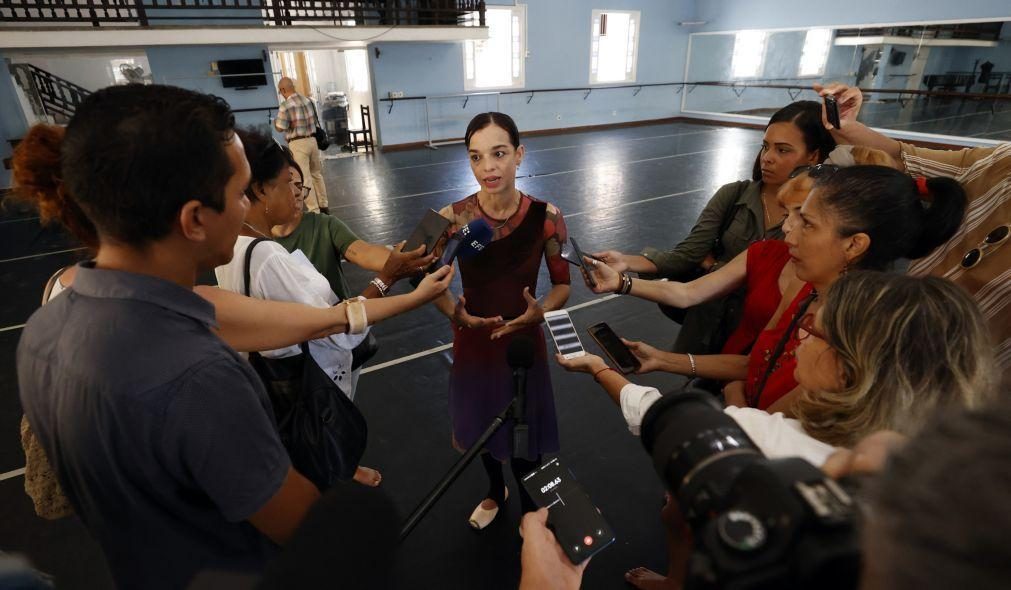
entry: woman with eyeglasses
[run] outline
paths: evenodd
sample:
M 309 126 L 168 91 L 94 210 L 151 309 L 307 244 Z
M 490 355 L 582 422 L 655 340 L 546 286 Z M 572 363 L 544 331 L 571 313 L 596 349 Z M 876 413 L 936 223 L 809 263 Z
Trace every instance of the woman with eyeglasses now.
M 783 276 L 775 267 L 755 270 L 754 266 L 775 262 L 781 269 L 789 262 L 800 284 L 795 293 L 784 292 L 768 322 L 744 351 L 733 354 L 701 355 L 666 353 L 640 342 L 627 343 L 642 363 L 641 372 L 657 370 L 730 382 L 744 381 L 738 404 L 788 413 L 798 391 L 793 372 L 797 342 L 793 334 L 796 322 L 806 313 L 817 310 L 816 297 L 847 271 L 860 269 L 883 270 L 900 258 L 918 258 L 926 255 L 953 235 L 959 226 L 965 209 L 965 195 L 958 183 L 948 179 L 915 180 L 892 168 L 877 166 L 854 166 L 846 169 L 823 164 L 805 172 L 814 182 L 812 191 L 800 208 L 790 214 L 784 226 L 786 241 L 753 246 L 747 255 L 734 260 L 722 274 L 716 273 L 688 284 L 638 280 L 598 263 L 592 266 L 597 292 L 611 291 L 680 306 L 733 289 L 741 279 L 751 282 Z M 763 248 L 760 256 L 754 256 L 756 247 Z
M 370 243 L 360 238 L 340 219 L 327 213 L 304 211 L 303 203 L 307 202 L 313 189 L 303 185 L 303 171 L 291 156 L 289 162 L 297 177 L 294 188 L 297 193 L 296 213 L 290 221 L 274 226 L 270 232 L 276 242 L 290 252 L 301 251 L 319 272 L 326 277 L 334 293 L 342 300 L 352 296 L 343 274 L 342 258 L 363 269 L 378 273 L 360 294 L 367 298 L 384 297 L 398 280 L 418 274 L 432 262 L 434 256 L 425 256 L 424 247 L 412 252 L 402 252 L 402 243 L 392 248 L 382 245 Z
M 897 274 L 859 270 L 835 280 L 818 312 L 807 312 L 797 324 L 796 377 L 801 392 L 794 406 L 795 419 L 750 408 L 725 408 L 768 458 L 801 457 L 820 467 L 838 447 L 852 447 L 861 439 L 882 429 L 913 437 L 937 412 L 983 406 L 996 393 L 992 350 L 986 325 L 976 304 L 962 289 L 948 281 L 933 277 L 920 279 Z M 568 360 L 557 356 L 558 363 L 570 371 L 592 374 L 621 409 L 631 431 L 636 435 L 647 411 L 662 396 L 657 389 L 631 383 L 599 357 L 588 355 Z M 663 580 L 661 576 L 642 567 L 628 571 L 626 579 L 641 589 Z M 680 559 L 687 555 L 682 538 L 673 537 L 669 580 L 681 580 Z M 665 517 L 678 513 L 668 505 L 664 510 Z
M 837 145 L 822 124 L 820 102 L 798 101 L 783 107 L 772 116 L 765 130 L 761 148 L 755 159 L 751 179 L 730 183 L 720 188 L 708 203 L 689 234 L 670 250 L 664 251 L 649 247 L 637 256 L 611 250 L 593 254 L 617 271 L 644 273 L 650 277 L 686 282 L 724 266 L 757 240 L 782 238 L 782 224 L 785 211 L 777 199 L 777 193 L 795 167 L 822 162 Z M 744 293 L 729 291 L 712 300 L 695 305 L 684 311 L 673 351 L 681 353 L 708 354 L 719 352 L 741 319 Z M 668 314 L 676 318 L 676 312 Z
M 291 223 L 300 210 L 301 186 L 301 171 L 292 166 L 293 161 L 289 153 L 268 135 L 251 129 L 237 129 L 251 172 L 251 180 L 246 190 L 250 204 L 230 262 L 215 269 L 219 287 L 237 293 L 247 293 L 253 298 L 302 303 L 317 307 L 328 307 L 348 300 L 348 317 L 352 320 L 352 306 L 358 307 L 359 298 L 341 299 L 333 290 L 328 279 L 317 270 L 303 252 L 297 250 L 290 253 L 271 238 L 271 228 Z M 354 350 L 369 336 L 366 328 L 311 340 L 308 347 L 313 359 L 349 398 L 353 399 L 360 369 L 354 362 Z M 302 354 L 300 345 L 273 350 L 261 351 L 259 355 L 270 360 L 294 359 Z M 355 481 L 370 486 L 378 486 L 382 477 L 377 470 L 359 466 L 354 476 Z M 442 269 L 425 280 L 445 281 L 449 271 Z M 416 308 L 427 301 L 415 298 L 408 309 Z M 384 271 L 388 272 L 399 262 L 389 255 L 391 262 Z M 428 260 L 420 257 L 418 264 L 426 264 Z M 247 256 L 249 272 L 247 285 L 246 271 Z

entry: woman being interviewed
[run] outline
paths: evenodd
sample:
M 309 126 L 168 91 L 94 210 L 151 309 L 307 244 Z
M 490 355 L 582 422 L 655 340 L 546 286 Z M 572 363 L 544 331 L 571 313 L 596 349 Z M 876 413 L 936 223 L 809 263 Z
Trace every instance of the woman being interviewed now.
M 459 261 L 464 293 L 455 304 L 449 294 L 437 301 L 440 310 L 452 320 L 454 331 L 453 365 L 450 380 L 449 402 L 454 446 L 463 450 L 473 445 L 495 417 L 509 404 L 514 394 L 511 370 L 506 361 L 507 349 L 512 337 L 524 335 L 534 340 L 535 361 L 527 376 L 525 419 L 529 427 L 529 456 L 536 456 L 534 461 L 511 459 L 511 466 L 517 481 L 539 464 L 541 455 L 559 450 L 558 431 L 544 337 L 540 326 L 544 312 L 561 308 L 569 297 L 569 270 L 560 253 L 567 236 L 563 217 L 557 207 L 520 192 L 515 186 L 515 173 L 525 155 L 517 127 L 508 115 L 491 111 L 474 117 L 464 135 L 472 170 L 481 188 L 477 193 L 442 209 L 441 214 L 453 222 L 451 232 L 481 218 L 491 226 L 494 238 L 476 257 Z M 501 463 L 511 458 L 511 421 L 487 442 L 481 458 L 491 484 L 485 498 L 468 520 L 473 528 L 482 529 L 493 520 L 507 495 Z M 542 256 L 546 262 L 552 286 L 540 304 L 535 297 Z M 520 485 L 521 504 L 525 513 L 536 509 L 532 501 Z

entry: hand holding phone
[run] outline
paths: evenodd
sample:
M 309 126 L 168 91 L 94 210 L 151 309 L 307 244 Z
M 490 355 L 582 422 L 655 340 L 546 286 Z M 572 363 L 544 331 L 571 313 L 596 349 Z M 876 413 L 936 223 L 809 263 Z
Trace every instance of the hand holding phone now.
M 837 130 L 841 129 L 841 123 L 840 119 L 837 99 L 832 95 L 824 95 L 824 103 L 827 120 L 832 127 Z
M 630 374 L 636 372 L 641 366 L 640 362 L 631 351 L 610 327 L 606 323 L 602 322 L 588 328 L 588 332 L 594 340 L 617 367 L 622 374 Z
M 585 280 L 591 289 L 596 287 L 597 285 L 586 263 L 584 254 L 580 248 L 575 238 L 570 238 L 574 254 L 579 265 L 583 272 Z
M 547 527 L 551 529 L 563 550 L 573 564 L 581 563 L 615 541 L 613 530 L 569 471 L 556 457 L 523 478 L 522 484 L 538 507 L 548 508 Z
M 567 310 L 555 310 L 544 313 L 544 318 L 557 350 L 565 359 L 569 359 L 584 356 L 585 352 Z

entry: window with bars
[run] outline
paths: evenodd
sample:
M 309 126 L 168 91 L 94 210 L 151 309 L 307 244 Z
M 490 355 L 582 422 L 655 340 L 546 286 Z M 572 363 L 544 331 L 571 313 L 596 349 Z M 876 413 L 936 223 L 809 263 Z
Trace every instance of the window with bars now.
M 736 33 L 732 61 L 732 78 L 755 78 L 761 75 L 764 62 L 767 34 L 763 31 L 740 31 Z
M 811 29 L 806 32 L 804 45 L 797 75 L 803 77 L 810 76 L 821 77 L 824 73 L 832 41 L 832 29 Z
M 590 83 L 635 82 L 636 76 L 640 11 L 620 11 L 596 9 L 592 11 L 591 36 L 591 50 Z
M 486 12 L 486 24 L 489 30 L 489 38 L 485 40 L 464 42 L 464 60 L 465 90 L 469 91 L 502 88 L 523 88 L 525 81 L 526 27 L 526 6 L 521 3 L 511 7 L 487 7 Z M 471 26 L 476 25 L 477 19 L 476 15 L 472 15 Z

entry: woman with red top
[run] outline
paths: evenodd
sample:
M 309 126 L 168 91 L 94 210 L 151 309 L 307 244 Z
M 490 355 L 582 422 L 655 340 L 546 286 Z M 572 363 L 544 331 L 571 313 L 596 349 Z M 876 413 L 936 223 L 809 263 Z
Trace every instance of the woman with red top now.
M 797 279 L 806 283 L 792 296 L 784 294 L 777 305 L 783 310 L 774 314 L 747 353 L 696 356 L 664 352 L 643 343 L 627 342 L 642 364 L 639 373 L 657 370 L 726 381 L 744 380 L 743 401 L 750 406 L 789 414 L 790 405 L 798 390 L 794 377 L 796 340 L 794 326 L 797 318 L 817 310 L 816 293 L 826 291 L 838 277 L 850 269 L 886 270 L 897 258 L 921 258 L 951 237 L 959 227 L 966 208 L 964 191 L 954 180 L 942 178 L 916 181 L 896 170 L 881 166 L 856 166 L 842 169 L 822 164 L 807 171 L 815 184 L 805 203 L 784 223 L 785 242 L 762 255 L 763 267 L 766 255 L 771 268 L 756 268 L 759 273 L 773 272 L 785 249 Z M 592 265 L 599 292 L 614 291 L 680 307 L 695 297 L 718 296 L 744 281 L 751 257 L 740 256 L 721 270 L 688 284 L 647 281 L 632 278 L 600 264 Z M 719 275 L 725 268 L 731 280 Z
M 510 459 L 516 481 L 539 465 L 541 455 L 559 450 L 558 430 L 543 332 L 540 326 L 545 312 L 563 307 L 570 293 L 568 266 L 560 254 L 567 235 L 562 214 L 555 206 L 520 192 L 515 186 L 515 175 L 525 153 L 514 121 L 506 114 L 491 112 L 475 116 L 464 135 L 473 174 L 482 187 L 477 193 L 442 209 L 441 214 L 453 222 L 451 232 L 481 218 L 493 228 L 493 240 L 477 256 L 459 262 L 464 293 L 456 303 L 448 292 L 436 305 L 453 322 L 454 331 L 453 364 L 450 380 L 449 402 L 455 448 L 469 449 L 513 397 L 513 377 L 506 360 L 510 340 L 522 334 L 534 341 L 535 361 L 527 374 L 525 419 L 529 427 L 529 452 L 535 461 Z M 491 522 L 507 497 L 502 464 L 511 458 L 512 425 L 509 421 L 486 444 L 481 458 L 491 484 L 483 502 L 474 510 L 469 520 L 471 526 L 480 530 Z M 542 257 L 547 265 L 552 287 L 540 301 L 535 298 Z M 518 486 L 523 512 L 537 510 L 524 488 Z

